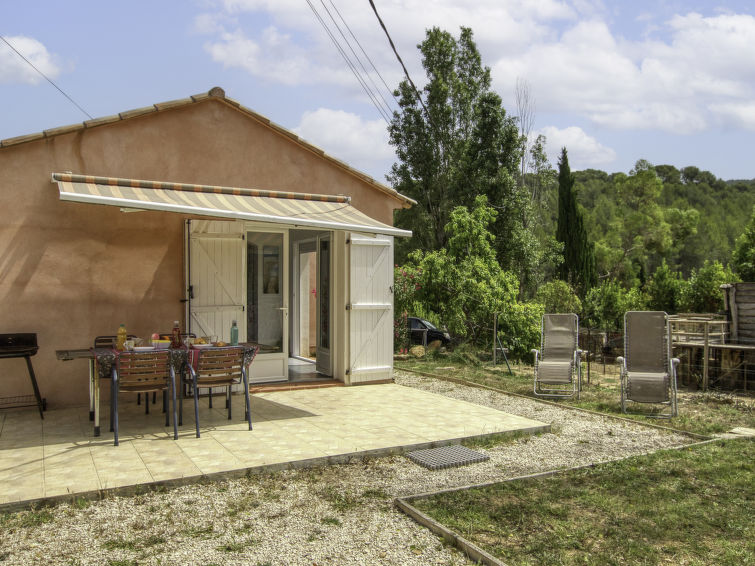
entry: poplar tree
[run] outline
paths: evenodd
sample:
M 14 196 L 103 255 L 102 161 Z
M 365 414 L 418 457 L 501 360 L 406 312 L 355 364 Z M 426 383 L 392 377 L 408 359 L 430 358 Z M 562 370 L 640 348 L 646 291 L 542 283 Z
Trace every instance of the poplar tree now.
M 564 244 L 563 256 L 564 260 L 559 269 L 559 275 L 561 279 L 568 282 L 583 298 L 595 282 L 595 268 L 594 245 L 588 240 L 587 233 L 584 227 L 582 214 L 578 207 L 574 188 L 574 177 L 570 170 L 566 148 L 564 146 L 559 161 L 559 169 L 558 180 L 559 184 L 558 217 L 556 239 Z

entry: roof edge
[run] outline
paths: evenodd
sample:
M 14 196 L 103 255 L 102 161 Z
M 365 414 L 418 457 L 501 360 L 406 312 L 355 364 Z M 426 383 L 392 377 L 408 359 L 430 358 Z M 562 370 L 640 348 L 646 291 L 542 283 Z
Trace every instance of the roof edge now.
M 125 111 L 114 115 L 96 118 L 79 123 L 52 128 L 39 132 L 0 140 L 0 149 L 40 140 L 47 139 L 81 130 L 90 129 L 122 121 L 210 100 L 220 101 L 239 111 L 277 133 L 290 139 L 304 148 L 372 186 L 372 187 L 402 203 L 402 208 L 408 208 L 417 202 L 338 159 L 328 154 L 324 150 L 300 137 L 290 130 L 276 123 L 233 99 L 226 97 L 225 92 L 222 88 L 215 86 L 206 93 L 197 94 L 186 98 L 163 102 L 140 108 Z

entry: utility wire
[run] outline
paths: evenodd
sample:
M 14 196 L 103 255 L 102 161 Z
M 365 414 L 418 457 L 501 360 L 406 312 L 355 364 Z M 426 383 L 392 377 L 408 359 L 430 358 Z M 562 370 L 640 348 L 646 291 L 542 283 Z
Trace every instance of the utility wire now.
M 371 88 L 370 90 L 376 98 L 379 96 L 383 103 L 383 108 L 386 115 L 390 115 L 391 111 L 390 107 L 385 99 L 380 92 L 379 89 L 370 75 L 362 61 L 352 46 L 339 24 L 336 20 L 327 6 L 324 0 L 320 0 L 321 4 L 333 23 L 351 52 L 354 58 L 359 64 L 364 74 L 370 82 L 375 90 Z
M 386 123 L 390 123 L 389 119 L 371 91 L 360 75 L 335 37 L 310 0 L 306 0 L 314 14 L 342 56 L 354 75 L 373 104 L 386 122 Z
M 4 36 L 0 35 L 0 39 L 4 42 L 31 67 L 51 84 L 83 113 L 90 119 L 94 118 L 65 92 L 59 87 L 30 61 L 13 46 Z
M 332 0 L 330 2 L 337 14 L 348 30 L 350 34 L 371 66 L 381 81 L 387 91 L 398 105 L 398 100 L 397 100 L 393 90 L 389 86 L 359 41 L 348 24 L 345 20 Z
M 410 76 L 407 69 L 398 53 L 393 41 L 387 29 L 374 4 L 373 0 L 368 0 L 379 22 L 387 37 L 392 49 L 403 69 L 406 77 L 417 96 L 419 101 L 429 119 L 429 112 L 416 86 Z

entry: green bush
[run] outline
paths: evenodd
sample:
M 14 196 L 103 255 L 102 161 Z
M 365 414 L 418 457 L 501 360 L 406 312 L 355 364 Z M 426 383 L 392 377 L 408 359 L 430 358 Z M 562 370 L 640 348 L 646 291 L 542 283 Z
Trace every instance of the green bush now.
M 538 290 L 535 297 L 536 301 L 543 304 L 546 313 L 575 313 L 580 314 L 582 311 L 582 304 L 579 298 L 569 284 L 561 280 L 555 280 L 542 285 Z
M 682 312 L 699 313 L 716 313 L 724 309 L 723 294 L 720 289 L 720 285 L 737 281 L 739 280 L 727 265 L 726 269 L 719 261 L 710 262 L 706 260 L 701 268 L 697 270 L 693 269 L 689 279 L 682 287 L 681 298 L 681 308 Z

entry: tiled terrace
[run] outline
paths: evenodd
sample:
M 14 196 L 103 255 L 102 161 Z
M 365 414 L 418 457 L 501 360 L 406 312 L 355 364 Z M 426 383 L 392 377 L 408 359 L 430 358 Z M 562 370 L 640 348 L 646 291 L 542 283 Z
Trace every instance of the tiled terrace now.
M 454 442 L 466 437 L 518 431 L 536 432 L 550 429 L 547 424 L 470 403 L 394 384 L 285 390 L 259 393 L 252 396 L 253 431 L 247 431 L 241 394 L 233 397 L 234 420 L 228 422 L 222 396 L 216 396 L 213 410 L 208 408 L 207 398 L 200 400 L 201 439 L 195 437 L 192 400 L 184 405 L 184 426 L 179 428 L 179 440 L 172 440 L 172 426 L 166 429 L 159 400 L 148 415 L 126 396 L 120 410 L 120 446 L 115 447 L 107 426 L 109 419 L 107 408 L 103 406 L 103 436 L 94 438 L 86 407 L 48 410 L 43 421 L 35 408 L 0 410 L 0 509 L 37 501 L 67 498 L 78 494 L 90 497 L 103 491 L 149 484 L 189 482 L 204 476 L 217 477 L 240 475 L 249 470 L 333 462 L 353 456 L 390 453 Z

